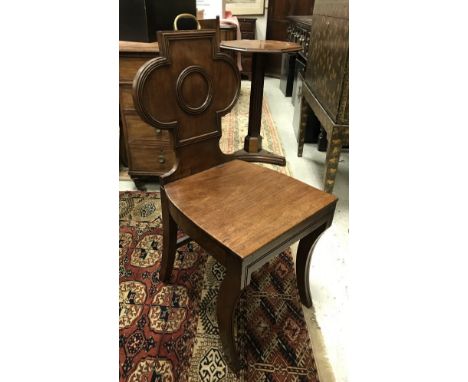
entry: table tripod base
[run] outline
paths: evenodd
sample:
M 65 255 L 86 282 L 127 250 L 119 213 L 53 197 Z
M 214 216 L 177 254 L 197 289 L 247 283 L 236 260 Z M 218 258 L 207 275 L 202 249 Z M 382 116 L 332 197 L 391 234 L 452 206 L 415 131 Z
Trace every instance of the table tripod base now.
M 262 149 L 257 152 L 248 152 L 243 149 L 237 151 L 232 155 L 237 159 L 238 159 L 250 162 L 256 162 L 272 164 L 282 166 L 286 166 L 286 159 L 283 157 L 272 153 L 266 150 Z

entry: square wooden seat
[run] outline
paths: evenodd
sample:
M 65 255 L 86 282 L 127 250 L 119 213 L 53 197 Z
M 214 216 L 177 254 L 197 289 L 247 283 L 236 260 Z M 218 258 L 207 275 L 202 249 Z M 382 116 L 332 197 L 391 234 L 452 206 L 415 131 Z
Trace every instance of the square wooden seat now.
M 194 175 L 172 182 L 165 186 L 166 195 L 173 206 L 207 234 L 231 252 L 241 258 L 245 258 L 258 252 L 281 236 L 291 232 L 296 228 L 321 215 L 336 201 L 336 197 L 314 188 L 291 177 L 255 164 L 234 160 L 209 169 Z

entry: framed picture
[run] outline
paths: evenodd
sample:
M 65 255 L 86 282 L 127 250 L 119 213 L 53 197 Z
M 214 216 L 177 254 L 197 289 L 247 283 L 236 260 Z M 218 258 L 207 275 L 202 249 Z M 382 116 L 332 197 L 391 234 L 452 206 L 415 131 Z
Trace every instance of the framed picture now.
M 234 16 L 249 15 L 264 15 L 265 0 L 225 0 L 225 7 L 226 11 L 231 11 Z
M 212 19 L 216 18 L 217 15 L 221 18 L 224 18 L 225 11 L 224 6 L 224 1 L 220 0 L 196 0 L 197 14 L 197 18 Z

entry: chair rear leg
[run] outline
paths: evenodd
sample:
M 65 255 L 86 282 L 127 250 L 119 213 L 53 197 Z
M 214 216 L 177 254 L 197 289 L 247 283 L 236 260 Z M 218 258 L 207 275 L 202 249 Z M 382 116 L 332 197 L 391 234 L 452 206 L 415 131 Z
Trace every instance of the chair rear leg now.
M 160 273 L 160 279 L 164 282 L 169 282 L 172 272 L 176 254 L 177 240 L 177 232 L 178 228 L 176 223 L 170 214 L 169 209 L 169 203 L 163 187 L 161 187 L 161 205 L 162 213 L 163 235 L 163 248 Z

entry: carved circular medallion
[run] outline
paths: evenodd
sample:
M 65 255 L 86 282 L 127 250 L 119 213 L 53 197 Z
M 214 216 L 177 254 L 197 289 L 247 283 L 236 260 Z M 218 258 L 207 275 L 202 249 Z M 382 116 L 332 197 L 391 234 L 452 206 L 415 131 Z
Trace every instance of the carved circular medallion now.
M 205 69 L 199 66 L 189 66 L 181 72 L 177 79 L 176 90 L 178 104 L 185 112 L 192 114 L 197 114 L 201 113 L 207 109 L 211 103 L 213 95 L 213 88 L 211 79 Z

